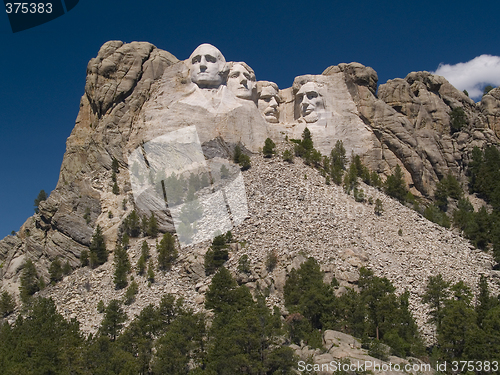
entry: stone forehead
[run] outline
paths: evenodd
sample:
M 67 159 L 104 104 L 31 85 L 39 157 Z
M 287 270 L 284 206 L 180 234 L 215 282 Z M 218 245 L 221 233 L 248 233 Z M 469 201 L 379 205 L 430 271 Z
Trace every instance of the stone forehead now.
M 204 43 L 197 47 L 190 56 L 189 58 L 189 62 L 191 62 L 192 58 L 197 55 L 202 55 L 207 54 L 211 55 L 215 57 L 221 62 L 225 63 L 226 62 L 224 57 L 220 51 L 214 46 L 210 44 Z
M 273 89 L 278 95 L 279 93 L 279 88 L 277 84 L 273 82 L 267 81 L 258 81 L 257 84 L 257 88 L 259 93 L 260 93 L 265 90 L 264 89 L 268 90 L 269 89 Z
M 302 85 L 297 94 L 302 94 L 308 92 L 318 92 L 319 86 L 314 82 L 308 82 L 303 85 Z
M 255 73 L 253 69 L 247 64 L 244 62 L 230 62 L 229 61 L 228 66 L 229 71 L 234 70 L 238 67 L 236 66 L 240 66 L 242 67 L 251 74 L 253 79 L 255 80 Z

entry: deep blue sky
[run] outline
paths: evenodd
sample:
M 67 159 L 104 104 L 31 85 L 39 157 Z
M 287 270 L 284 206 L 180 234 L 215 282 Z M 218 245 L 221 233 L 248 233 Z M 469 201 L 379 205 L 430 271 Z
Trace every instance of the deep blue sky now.
M 496 1 L 424 1 L 414 2 L 364 1 L 252 1 L 238 2 L 216 1 L 178 1 L 80 0 L 79 4 L 67 14 L 46 24 L 15 34 L 11 32 L 6 14 L 0 17 L 2 87 L 0 101 L 0 157 L 4 162 L 3 175 L 0 181 L 0 238 L 19 228 L 33 212 L 33 201 L 41 188 L 49 192 L 55 188 L 65 148 L 65 142 L 73 127 L 79 108 L 79 101 L 84 92 L 86 65 L 91 58 L 96 56 L 101 45 L 109 40 L 147 41 L 185 60 L 195 47 L 204 42 L 217 46 L 229 61 L 245 61 L 256 71 L 257 79 L 275 81 L 281 88 L 290 87 L 294 77 L 303 74 L 320 74 L 327 66 L 354 61 L 373 67 L 379 75 L 379 84 L 396 77 L 404 78 L 410 71 L 435 70 L 440 63 L 454 64 L 468 61 L 482 54 L 500 55 L 500 3 Z

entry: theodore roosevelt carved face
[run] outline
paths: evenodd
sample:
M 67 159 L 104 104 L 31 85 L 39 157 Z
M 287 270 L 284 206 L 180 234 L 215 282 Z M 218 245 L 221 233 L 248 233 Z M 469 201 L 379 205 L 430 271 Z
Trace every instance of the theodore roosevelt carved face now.
M 280 99 L 278 86 L 272 82 L 259 82 L 259 90 L 258 107 L 261 113 L 264 117 L 267 122 L 273 123 L 277 123 L 279 120 L 279 107 Z
M 242 62 L 236 62 L 234 63 L 230 63 L 228 76 L 227 81 L 227 87 L 230 91 L 234 93 L 236 97 L 243 99 L 250 100 L 254 101 L 256 96 L 256 78 L 253 69 L 249 67 L 246 63 Z
M 217 88 L 222 84 L 224 68 L 226 62 L 224 57 L 220 51 L 215 47 L 209 44 L 202 44 L 194 50 L 189 59 L 190 72 L 191 80 L 201 88 L 204 89 L 210 89 Z
M 296 95 L 296 99 L 299 104 L 299 110 L 300 116 L 308 123 L 312 123 L 318 121 L 318 113 L 323 112 L 325 108 L 323 99 L 318 90 L 318 85 L 313 82 L 308 82 L 302 86 Z

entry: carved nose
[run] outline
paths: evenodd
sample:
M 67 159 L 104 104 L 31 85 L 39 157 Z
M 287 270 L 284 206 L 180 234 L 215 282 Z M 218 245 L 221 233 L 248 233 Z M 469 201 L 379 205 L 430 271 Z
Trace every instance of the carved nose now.
M 206 70 L 207 68 L 207 62 L 204 56 L 203 55 L 200 61 L 200 69 L 202 70 Z
M 273 97 L 272 96 L 270 103 L 270 107 L 276 108 L 278 105 L 278 104 L 275 98 Z

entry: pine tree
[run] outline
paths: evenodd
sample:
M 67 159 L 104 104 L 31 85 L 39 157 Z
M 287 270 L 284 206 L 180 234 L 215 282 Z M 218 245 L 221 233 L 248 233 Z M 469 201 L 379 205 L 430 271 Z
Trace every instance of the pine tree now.
M 84 342 L 76 320 L 67 321 L 58 313 L 52 299 L 37 298 L 27 307 L 25 318 L 19 317 L 13 325 L 3 324 L 0 330 L 0 365 L 3 374 L 81 374 L 84 367 L 82 352 Z
M 107 261 L 108 256 L 108 252 L 106 248 L 103 234 L 100 225 L 97 225 L 96 229 L 93 235 L 91 243 L 89 248 L 90 252 L 90 264 L 93 269 L 103 264 Z
M 121 242 L 121 244 L 124 249 L 128 249 L 129 247 L 130 242 L 130 238 L 128 234 L 128 233 L 125 232 L 122 237 Z
M 358 171 L 355 163 L 351 162 L 348 172 L 344 177 L 344 189 L 348 194 L 359 186 L 358 177 Z
M 370 174 L 370 182 L 371 186 L 375 187 L 378 189 L 379 189 L 383 186 L 382 181 L 380 178 L 380 177 L 377 172 L 373 171 Z
M 284 291 L 285 306 L 292 313 L 299 313 L 307 319 L 311 323 L 312 328 L 319 329 L 323 328 L 327 315 L 332 315 L 328 308 L 328 301 L 334 301 L 334 296 L 330 286 L 323 283 L 323 274 L 318 263 L 314 258 L 310 257 L 301 266 L 298 270 L 292 270 L 285 284 Z
M 248 288 L 240 289 L 228 270 L 222 266 L 218 270 L 212 279 L 212 281 L 206 294 L 205 307 L 212 310 L 216 313 L 220 313 L 227 310 L 237 311 L 242 309 L 251 304 L 252 298 L 250 294 L 247 294 Z
M 478 285 L 479 293 L 477 297 L 477 301 L 475 309 L 477 316 L 477 323 L 479 327 L 483 327 L 483 322 L 487 315 L 489 311 L 498 306 L 499 306 L 499 302 L 497 298 L 491 297 L 490 294 L 487 279 L 484 275 L 481 275 Z
M 147 278 L 150 283 L 152 283 L 155 281 L 154 266 L 153 261 L 151 258 L 148 264 L 147 277 Z
M 384 184 L 385 186 L 384 190 L 386 194 L 392 197 L 397 199 L 401 202 L 405 201 L 407 194 L 406 184 L 405 183 L 403 173 L 399 165 L 396 166 L 394 173 L 388 177 Z
M 148 243 L 144 240 L 141 246 L 141 256 L 143 256 L 145 260 L 148 260 L 150 256 L 150 251 Z
M 0 315 L 1 317 L 5 317 L 9 315 L 13 312 L 14 312 L 15 308 L 16 307 L 14 298 L 6 291 L 4 291 L 1 296 L 0 299 Z
M 301 145 L 307 152 L 312 151 L 314 147 L 312 137 L 310 130 L 306 127 L 303 132 L 302 134 L 302 138 Z
M 156 346 L 157 354 L 154 358 L 152 365 L 152 369 L 155 374 L 187 374 L 188 372 L 194 374 L 204 366 L 206 338 L 207 337 L 205 319 L 202 314 L 194 314 L 193 312 L 187 311 L 179 316 L 171 323 L 163 336 L 158 341 Z M 200 366 L 196 369 L 188 370 L 194 366 Z
M 448 289 L 450 285 L 449 283 L 444 281 L 441 274 L 429 277 L 425 291 L 425 293 L 422 298 L 423 303 L 429 304 L 430 310 L 431 319 L 428 321 L 435 323 L 438 328 L 440 327 L 443 316 L 442 309 L 443 311 L 444 301 L 448 298 L 449 294 Z
M 472 295 L 468 287 L 461 281 L 450 287 L 454 292 L 453 298 L 445 300 L 441 311 L 442 315 L 437 331 L 438 335 L 438 344 L 443 354 L 443 359 L 448 361 L 455 360 L 460 360 L 465 353 L 470 338 L 475 337 L 478 330 L 476 323 L 477 319 L 476 313 L 471 305 L 471 301 Z
M 21 275 L 20 284 L 20 297 L 23 302 L 27 302 L 30 296 L 40 290 L 40 286 L 37 272 L 35 266 L 29 258 L 24 264 L 24 268 Z
M 159 231 L 158 227 L 158 223 L 156 218 L 152 212 L 151 215 L 151 216 L 148 222 L 147 235 L 151 237 L 156 238 L 157 236 Z
M 113 185 L 112 190 L 113 194 L 118 195 L 120 194 L 120 190 L 118 185 L 116 181 L 115 181 Z
M 330 154 L 330 169 L 329 173 L 334 183 L 338 185 L 342 184 L 343 177 L 344 171 L 346 167 L 347 162 L 346 153 L 345 149 L 341 140 L 337 140 L 335 146 L 332 150 Z
M 250 273 L 250 261 L 248 255 L 245 254 L 241 256 L 238 262 L 238 265 L 237 270 L 242 273 Z
M 69 261 L 66 261 L 62 269 L 63 276 L 64 275 L 68 275 L 72 272 L 72 268 L 70 264 L 69 265 Z
M 119 173 L 119 163 L 117 159 L 113 157 L 112 160 L 112 169 L 113 173 Z
M 456 107 L 451 111 L 450 116 L 450 129 L 451 133 L 454 133 L 460 131 L 463 127 L 467 125 L 467 117 L 463 108 L 461 107 Z
M 123 226 L 123 230 L 131 237 L 137 237 L 140 235 L 141 231 L 141 227 L 140 220 L 139 216 L 135 210 L 133 210 L 127 217 L 124 221 Z
M 233 162 L 235 163 L 239 163 L 240 159 L 241 154 L 242 156 L 242 151 L 240 146 L 238 145 L 236 145 L 233 152 Z
M 166 232 L 163 236 L 162 240 L 160 242 L 158 249 L 158 268 L 164 271 L 170 269 L 176 259 L 177 259 L 178 253 L 175 247 L 175 240 L 171 233 Z
M 127 289 L 125 293 L 124 299 L 124 303 L 125 305 L 129 305 L 133 303 L 135 301 L 135 297 L 138 292 L 139 288 L 138 284 L 133 280 Z
M 49 272 L 50 278 L 51 283 L 54 284 L 61 280 L 63 276 L 63 271 L 61 263 L 59 259 L 60 258 L 56 258 L 51 264 L 49 268 Z
M 211 246 L 209 250 L 205 253 L 204 262 L 205 270 L 205 274 L 208 275 L 212 274 L 221 266 L 226 262 L 228 258 L 227 243 L 226 239 L 224 235 L 219 235 L 214 238 Z
M 39 193 L 37 197 L 34 201 L 35 211 L 37 214 L 39 211 L 39 206 L 40 202 L 44 201 L 47 199 L 47 195 L 45 191 L 42 189 Z
M 99 330 L 100 334 L 109 337 L 111 341 L 115 341 L 118 335 L 122 329 L 127 318 L 126 314 L 123 310 L 121 306 L 121 302 L 118 300 L 112 300 L 105 309 L 104 314 L 105 314 Z
M 130 270 L 130 261 L 127 252 L 123 247 L 118 244 L 115 249 L 114 254 L 114 264 L 115 268 L 114 277 L 114 281 L 116 289 L 121 289 L 127 286 L 128 282 L 127 280 L 127 276 Z
M 89 252 L 86 250 L 82 250 L 80 256 L 80 258 L 81 266 L 84 267 L 89 265 Z
M 144 275 L 146 268 L 146 261 L 143 255 L 141 255 L 137 263 L 137 272 L 140 276 Z

